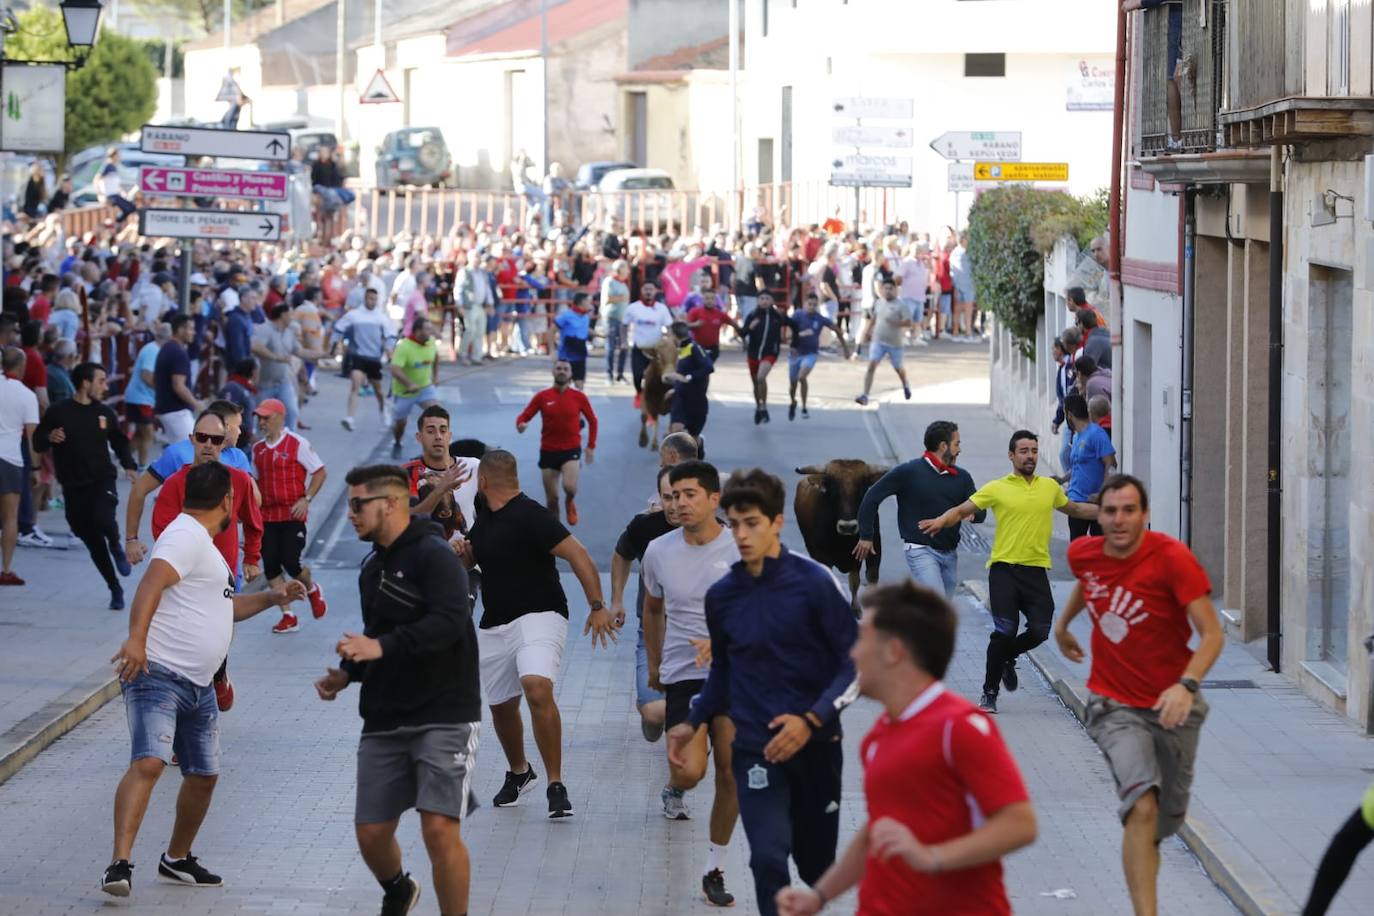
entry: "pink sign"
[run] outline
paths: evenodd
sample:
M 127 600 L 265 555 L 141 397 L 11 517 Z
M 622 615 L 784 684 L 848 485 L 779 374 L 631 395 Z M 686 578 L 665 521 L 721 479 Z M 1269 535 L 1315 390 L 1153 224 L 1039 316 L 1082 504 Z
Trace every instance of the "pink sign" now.
M 141 166 L 140 171 L 140 184 L 145 193 L 151 196 L 209 197 L 269 201 L 286 201 L 288 194 L 288 176 L 282 173 L 236 170 Z

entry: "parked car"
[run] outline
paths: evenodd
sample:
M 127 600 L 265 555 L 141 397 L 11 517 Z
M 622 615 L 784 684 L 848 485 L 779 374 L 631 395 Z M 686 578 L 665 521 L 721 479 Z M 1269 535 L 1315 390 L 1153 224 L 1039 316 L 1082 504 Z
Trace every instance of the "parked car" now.
M 662 169 L 642 168 L 613 170 L 604 175 L 598 186 L 598 194 L 605 209 L 626 221 L 641 211 L 647 215 L 651 215 L 657 210 L 666 220 L 674 211 L 674 196 L 675 184 L 670 174 Z
M 98 195 L 93 183 L 104 163 L 107 151 L 111 145 L 119 147 L 121 153 L 119 168 L 121 185 L 126 188 L 136 188 L 139 182 L 139 168 L 143 165 L 183 165 L 185 160 L 183 156 L 160 153 L 149 153 L 141 151 L 139 143 L 130 141 L 116 144 L 103 144 L 89 147 L 75 154 L 68 162 L 68 173 L 71 177 L 73 186 L 72 206 L 88 206 L 98 202 Z
M 447 182 L 451 175 L 451 157 L 442 133 L 438 127 L 411 127 L 388 133 L 377 150 L 376 173 L 376 187 L 389 188 L 401 185 L 431 185 L 437 187 Z
M 588 191 L 597 189 L 602 178 L 611 171 L 626 170 L 637 168 L 634 163 L 622 161 L 595 161 L 581 164 L 577 172 L 573 183 L 575 188 L 580 191 Z
M 329 147 L 337 157 L 339 146 L 337 138 L 333 131 L 328 129 L 303 127 L 289 130 L 292 147 L 299 148 L 304 152 L 306 161 L 314 163 L 319 157 L 319 150 L 323 147 Z

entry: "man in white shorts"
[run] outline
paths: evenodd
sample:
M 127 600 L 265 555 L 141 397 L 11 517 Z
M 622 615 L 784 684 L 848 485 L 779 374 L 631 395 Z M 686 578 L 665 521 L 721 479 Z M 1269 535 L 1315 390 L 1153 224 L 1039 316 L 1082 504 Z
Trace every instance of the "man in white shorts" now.
M 534 738 L 550 780 L 546 793 L 550 818 L 570 817 L 574 812 L 561 776 L 561 720 L 554 696 L 554 685 L 567 635 L 568 603 L 559 579 L 556 558 L 566 559 L 581 584 L 590 609 L 583 632 L 607 646 L 616 639 L 613 617 L 603 603 L 599 573 L 586 549 L 544 506 L 521 493 L 516 459 L 509 451 L 488 450 L 478 465 L 479 508 L 466 542 L 457 546 L 468 566 L 480 566 L 483 613 L 477 633 L 482 687 L 492 713 L 493 726 L 510 766 L 503 786 L 492 802 L 497 807 L 513 806 L 538 778 L 526 758 L 520 704 L 522 694 L 529 706 Z

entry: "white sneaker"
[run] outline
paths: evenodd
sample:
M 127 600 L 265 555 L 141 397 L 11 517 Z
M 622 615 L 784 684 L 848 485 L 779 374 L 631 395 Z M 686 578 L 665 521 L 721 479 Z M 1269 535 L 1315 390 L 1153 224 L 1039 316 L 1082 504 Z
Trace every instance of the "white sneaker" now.
M 67 544 L 58 545 L 56 541 L 45 533 L 40 528 L 36 527 L 30 532 L 19 536 L 18 543 L 23 546 L 33 548 L 58 549 L 66 549 Z
M 685 791 L 665 786 L 661 793 L 661 799 L 664 817 L 671 820 L 688 820 L 692 818 L 684 797 Z
M 353 417 L 349 416 L 343 418 L 341 422 L 343 427 L 350 432 L 354 430 L 355 426 L 355 422 Z

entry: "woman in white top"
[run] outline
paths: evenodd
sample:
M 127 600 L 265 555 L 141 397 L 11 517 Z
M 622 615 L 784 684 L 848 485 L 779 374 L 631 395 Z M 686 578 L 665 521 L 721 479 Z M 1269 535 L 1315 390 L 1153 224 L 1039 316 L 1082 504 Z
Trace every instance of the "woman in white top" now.
M 107 150 L 106 160 L 95 180 L 96 189 L 103 203 L 113 206 L 119 211 L 119 217 L 116 221 L 117 226 L 138 208 L 124 197 L 119 171 L 120 151 L 118 147 L 112 147 Z

